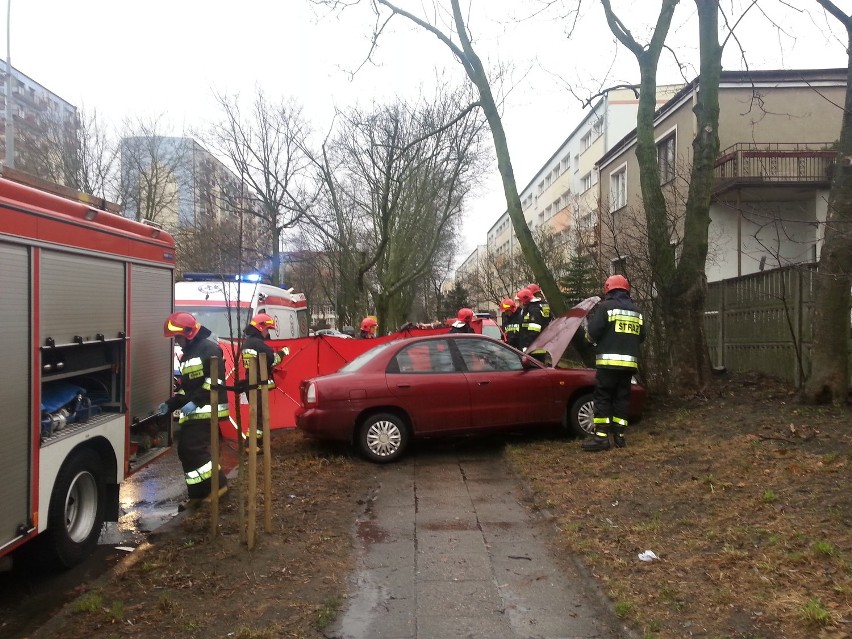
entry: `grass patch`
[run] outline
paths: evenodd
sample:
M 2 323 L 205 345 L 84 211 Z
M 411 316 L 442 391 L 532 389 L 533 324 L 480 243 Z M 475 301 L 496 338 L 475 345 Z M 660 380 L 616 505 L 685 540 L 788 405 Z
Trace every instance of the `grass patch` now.
M 617 616 L 622 619 L 626 617 L 630 614 L 633 609 L 633 605 L 630 601 L 623 600 L 617 601 L 614 605 L 614 611 Z
M 817 598 L 811 598 L 803 607 L 800 612 L 801 617 L 808 623 L 813 625 L 824 626 L 830 623 L 832 619 L 830 613 L 823 603 Z
M 317 629 L 322 630 L 326 628 L 335 619 L 340 608 L 341 603 L 340 599 L 336 597 L 332 597 L 323 602 L 323 603 L 317 611 L 316 621 L 315 625 Z
M 84 594 L 72 603 L 71 608 L 72 612 L 77 614 L 86 613 L 97 613 L 103 608 L 104 604 L 101 594 L 97 592 L 90 592 Z

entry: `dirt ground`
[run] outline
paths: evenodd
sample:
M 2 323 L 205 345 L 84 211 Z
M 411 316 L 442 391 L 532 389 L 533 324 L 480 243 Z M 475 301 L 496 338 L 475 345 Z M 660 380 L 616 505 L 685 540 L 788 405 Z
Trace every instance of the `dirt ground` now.
M 528 488 L 530 505 L 553 517 L 553 546 L 559 554 L 579 556 L 610 597 L 615 611 L 642 639 L 697 637 L 712 639 L 837 639 L 852 635 L 852 420 L 851 410 L 800 406 L 789 389 L 763 377 L 732 376 L 716 378 L 703 396 L 675 402 L 651 401 L 646 418 L 629 431 L 627 448 L 599 453 L 583 453 L 574 439 L 508 437 L 504 457 Z M 319 638 L 342 604 L 353 559 L 353 522 L 372 486 L 372 466 L 343 449 L 312 444 L 290 430 L 273 441 L 273 533 L 263 532 L 263 504 L 259 505 L 257 545 L 251 552 L 241 540 L 235 489 L 223 504 L 219 537 L 209 538 L 209 512 L 195 511 L 152 537 L 109 577 L 92 586 L 35 635 L 32 639 L 150 637 Z M 637 555 L 651 549 L 660 559 L 643 563 Z

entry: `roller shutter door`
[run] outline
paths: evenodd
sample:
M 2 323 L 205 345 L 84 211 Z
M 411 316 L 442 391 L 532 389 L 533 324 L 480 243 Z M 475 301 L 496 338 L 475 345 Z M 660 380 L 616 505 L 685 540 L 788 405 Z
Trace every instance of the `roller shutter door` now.
M 31 323 L 29 257 L 28 250 L 23 247 L 0 243 L 0 342 L 3 346 L 3 364 L 0 368 L 0 404 L 3 408 L 0 423 L 0 466 L 3 475 L 0 484 L 0 510 L 3 514 L 0 525 L 0 548 L 17 537 L 17 527 L 28 522 L 30 510 L 29 452 L 32 429 L 30 422 L 30 410 L 32 403 L 28 381 L 30 360 L 29 344 Z
M 131 269 L 130 371 L 130 417 L 144 418 L 171 395 L 173 359 L 172 341 L 163 336 L 163 323 L 172 310 L 173 288 L 173 275 L 171 270 L 133 265 Z
M 56 345 L 72 344 L 76 335 L 87 341 L 95 340 L 99 332 L 107 339 L 113 339 L 125 331 L 125 265 L 121 262 L 47 251 L 42 251 L 40 280 L 41 338 L 52 337 Z

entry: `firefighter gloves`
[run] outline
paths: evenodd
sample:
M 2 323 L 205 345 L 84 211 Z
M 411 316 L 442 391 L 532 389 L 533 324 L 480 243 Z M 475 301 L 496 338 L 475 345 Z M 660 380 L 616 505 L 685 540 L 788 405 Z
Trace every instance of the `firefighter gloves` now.
M 168 405 L 164 402 L 158 406 L 158 414 L 161 415 L 165 415 L 169 412 Z
M 184 416 L 191 414 L 198 406 L 191 401 L 186 404 L 180 409 Z

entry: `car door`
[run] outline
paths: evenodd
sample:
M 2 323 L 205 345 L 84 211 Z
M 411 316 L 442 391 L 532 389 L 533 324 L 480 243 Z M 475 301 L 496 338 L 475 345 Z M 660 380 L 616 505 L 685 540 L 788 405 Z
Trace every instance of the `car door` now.
M 466 377 L 454 360 L 447 340 L 423 340 L 408 344 L 398 352 L 387 369 L 386 380 L 390 392 L 411 418 L 416 435 L 425 435 L 468 430 L 470 426 L 470 393 Z
M 482 339 L 455 339 L 452 344 L 457 347 L 461 359 L 466 369 L 465 375 L 470 389 L 472 428 L 481 430 L 509 428 L 518 425 L 540 423 L 547 412 L 548 405 L 553 403 L 553 388 L 548 369 L 537 367 L 524 369 L 520 353 L 498 342 Z

